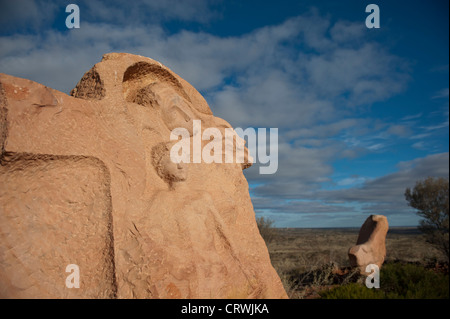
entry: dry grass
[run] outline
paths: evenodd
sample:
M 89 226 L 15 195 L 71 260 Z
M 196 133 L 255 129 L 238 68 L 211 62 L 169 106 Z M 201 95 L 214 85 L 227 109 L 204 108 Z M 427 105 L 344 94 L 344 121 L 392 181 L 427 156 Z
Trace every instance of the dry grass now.
M 350 267 L 347 253 L 349 248 L 355 245 L 358 235 L 359 229 L 355 228 L 350 229 L 312 229 L 278 228 L 275 237 L 267 244 L 273 266 L 277 271 L 290 298 L 317 298 L 317 292 L 323 289 L 348 282 L 352 282 L 363 279 Z M 391 228 L 387 234 L 386 243 L 387 253 L 386 262 L 400 261 L 427 264 L 434 260 L 444 260 L 442 254 L 426 242 L 424 236 L 415 228 Z

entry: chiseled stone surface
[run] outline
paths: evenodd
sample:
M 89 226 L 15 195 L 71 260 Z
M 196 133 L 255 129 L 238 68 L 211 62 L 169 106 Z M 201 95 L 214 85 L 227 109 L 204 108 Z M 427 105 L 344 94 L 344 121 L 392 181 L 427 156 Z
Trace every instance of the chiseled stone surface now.
M 204 99 L 192 86 L 166 67 L 149 58 L 123 53 L 110 53 L 86 73 L 69 95 L 25 79 L 0 74 L 0 297 L 5 298 L 287 298 L 280 280 L 271 264 L 267 248 L 258 230 L 246 180 L 242 172 L 247 165 L 240 164 L 174 163 L 169 159 L 170 131 L 182 126 L 189 131 L 192 141 L 200 132 L 194 131 L 193 120 L 201 120 L 201 129 L 216 127 L 223 132 L 231 127 L 225 120 L 215 117 Z M 80 268 L 80 288 L 66 288 L 66 267 L 74 263 Z

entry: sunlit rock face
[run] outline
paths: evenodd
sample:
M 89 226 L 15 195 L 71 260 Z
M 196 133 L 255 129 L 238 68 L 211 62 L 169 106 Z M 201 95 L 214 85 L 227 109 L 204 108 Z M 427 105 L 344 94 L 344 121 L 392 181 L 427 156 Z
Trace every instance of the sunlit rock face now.
M 28 80 L 0 74 L 0 145 L 1 149 L 0 186 L 0 297 L 13 298 L 287 298 L 282 284 L 271 264 L 266 246 L 258 231 L 246 180 L 241 170 L 249 164 L 235 163 L 173 163 L 169 152 L 176 141 L 170 141 L 170 133 L 177 128 L 184 128 L 192 142 L 206 129 L 214 127 L 221 131 L 232 128 L 225 120 L 215 117 L 204 99 L 192 86 L 159 62 L 145 57 L 122 53 L 110 53 L 87 72 L 69 95 Z M 79 269 L 79 288 L 69 288 L 76 274 L 66 270 L 68 265 L 77 265 Z M 195 129 L 194 121 L 201 124 L 201 129 Z M 202 148 L 209 142 L 201 140 Z
M 371 215 L 366 220 L 360 230 L 356 245 L 349 249 L 349 259 L 352 267 L 358 267 L 361 273 L 366 274 L 366 267 L 370 264 L 376 264 L 380 269 L 386 257 L 386 247 L 385 242 L 387 233 L 389 228 L 387 218 L 382 215 Z

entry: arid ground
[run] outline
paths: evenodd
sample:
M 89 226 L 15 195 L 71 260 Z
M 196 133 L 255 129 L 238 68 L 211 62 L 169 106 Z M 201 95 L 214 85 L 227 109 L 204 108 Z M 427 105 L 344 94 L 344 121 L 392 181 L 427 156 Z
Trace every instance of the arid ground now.
M 343 283 L 356 280 L 357 276 L 352 274 L 347 253 L 349 248 L 355 244 L 358 236 L 359 228 L 351 228 L 309 229 L 297 228 L 274 228 L 273 238 L 267 244 L 273 265 L 281 278 L 290 298 L 318 298 L 317 292 L 324 288 Z M 419 264 L 430 267 L 440 261 L 444 260 L 440 252 L 425 241 L 424 237 L 417 228 L 409 227 L 394 227 L 389 230 L 386 240 L 387 255 L 384 263 L 402 262 Z

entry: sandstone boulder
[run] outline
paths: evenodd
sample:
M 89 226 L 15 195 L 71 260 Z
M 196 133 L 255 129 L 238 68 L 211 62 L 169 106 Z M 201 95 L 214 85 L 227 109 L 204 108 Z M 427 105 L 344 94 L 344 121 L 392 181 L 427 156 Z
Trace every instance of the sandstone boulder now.
M 388 222 L 386 217 L 382 215 L 371 215 L 365 221 L 360 230 L 356 245 L 350 248 L 348 253 L 351 266 L 354 267 L 358 267 L 361 273 L 365 273 L 366 266 L 370 264 L 376 264 L 380 269 L 385 259 L 386 251 L 385 241 L 388 230 Z
M 249 163 L 173 163 L 168 156 L 171 147 L 170 134 L 174 128 L 186 128 L 192 141 L 207 128 L 214 127 L 222 132 L 231 127 L 225 120 L 215 117 L 204 99 L 192 86 L 159 62 L 140 56 L 122 53 L 110 53 L 85 74 L 69 95 L 25 79 L 0 73 L 0 297 L 5 298 L 287 298 L 280 280 L 271 264 L 267 248 L 258 230 L 246 180 L 242 171 Z M 68 288 L 66 266 L 76 263 L 80 270 L 80 288 Z M 194 120 L 201 122 L 201 131 L 194 131 Z

